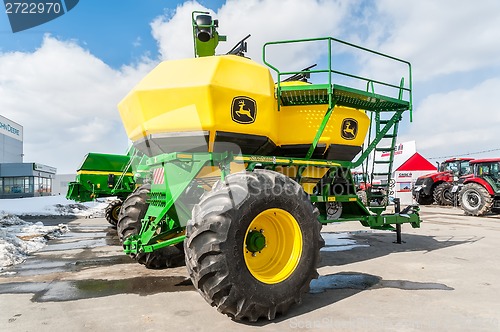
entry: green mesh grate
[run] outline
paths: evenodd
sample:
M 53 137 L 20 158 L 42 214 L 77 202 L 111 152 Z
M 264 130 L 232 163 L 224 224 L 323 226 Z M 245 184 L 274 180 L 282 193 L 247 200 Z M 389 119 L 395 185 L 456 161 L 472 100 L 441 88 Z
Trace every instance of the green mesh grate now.
M 287 86 L 281 87 L 281 103 L 283 106 L 306 105 L 329 104 L 329 96 L 328 85 L 323 84 L 319 85 L 310 84 L 312 85 Z
M 387 111 L 391 112 L 398 111 L 404 111 L 409 109 L 409 102 L 389 97 L 342 86 L 334 85 L 333 88 L 333 97 L 336 101 L 336 104 L 349 107 L 371 111 Z
M 344 106 L 371 111 L 386 111 L 390 112 L 399 111 L 404 111 L 409 109 L 409 102 L 381 95 L 363 91 L 338 85 L 333 86 L 332 100 L 334 100 L 336 105 Z M 329 103 L 329 84 L 310 84 L 308 85 L 286 86 L 281 87 L 280 98 L 282 106 L 330 104 Z

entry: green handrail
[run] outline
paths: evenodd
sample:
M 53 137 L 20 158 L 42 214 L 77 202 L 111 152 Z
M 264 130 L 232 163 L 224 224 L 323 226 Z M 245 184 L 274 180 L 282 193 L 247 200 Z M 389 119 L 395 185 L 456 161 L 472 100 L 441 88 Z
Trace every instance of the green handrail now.
M 408 91 L 408 97 L 410 116 L 410 121 L 412 121 L 412 71 L 410 62 L 393 56 L 376 51 L 335 38 L 331 37 L 321 37 L 319 38 L 314 38 L 290 40 L 268 42 L 264 44 L 262 53 L 263 59 L 263 63 L 273 70 L 277 73 L 277 89 L 278 95 L 281 91 L 281 77 L 284 75 L 290 75 L 302 73 L 302 71 L 281 72 L 277 67 L 266 60 L 266 48 L 272 45 L 287 44 L 308 42 L 327 41 L 328 45 L 328 68 L 323 70 L 308 70 L 307 73 L 328 73 L 329 94 L 332 92 L 332 75 L 336 74 L 356 79 L 362 80 L 367 82 L 371 82 L 385 86 L 398 89 L 400 92 L 400 96 L 403 97 L 401 91 Z M 408 65 L 408 88 L 394 84 L 356 75 L 350 73 L 334 70 L 332 68 L 332 43 L 337 43 L 345 45 L 379 56 L 393 60 Z

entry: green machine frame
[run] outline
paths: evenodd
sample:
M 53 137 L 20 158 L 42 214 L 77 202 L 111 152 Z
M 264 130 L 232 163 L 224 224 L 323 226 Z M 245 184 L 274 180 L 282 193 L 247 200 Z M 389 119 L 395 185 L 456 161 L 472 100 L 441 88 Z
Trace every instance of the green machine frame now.
M 177 152 L 151 157 L 145 163 L 145 169 L 149 169 L 151 188 L 148 208 L 139 234 L 131 236 L 124 241 L 125 253 L 130 254 L 149 252 L 184 241 L 186 224 L 191 217 L 191 210 L 196 201 L 196 195 L 190 196 L 190 192 L 199 192 L 205 183 L 197 177 L 205 166 L 218 167 L 221 175 L 211 181 L 223 180 L 231 171 L 231 165 L 240 164 L 249 172 L 257 168 L 274 170 L 278 167 L 296 167 L 295 182 L 302 183 L 304 170 L 309 166 L 327 169 L 327 174 L 341 171 L 347 182 L 348 191 L 341 194 L 332 194 L 328 187 L 329 182 L 319 192 L 309 195 L 311 203 L 316 205 L 320 211 L 319 223 L 326 224 L 335 222 L 360 221 L 363 226 L 378 229 L 396 229 L 400 237 L 401 224 L 408 223 L 415 228 L 420 227 L 420 220 L 418 206 L 409 206 L 400 212 L 398 203 L 394 213 L 385 213 L 387 205 L 372 206 L 363 204 L 356 194 L 354 182 L 350 170 L 360 166 L 368 167 L 368 157 L 379 152 L 389 153 L 389 160 L 378 160 L 372 157 L 372 164 L 384 167 L 383 171 L 372 169 L 371 180 L 375 176 L 387 178 L 382 184 L 372 184 L 372 188 L 385 190 L 383 195 L 388 196 L 391 177 L 398 126 L 404 112 L 409 111 L 411 120 L 412 104 L 411 66 L 409 62 L 329 37 L 323 38 L 294 40 L 268 43 L 263 47 L 263 62 L 277 73 L 276 95 L 278 102 L 278 111 L 282 106 L 293 105 L 328 105 L 323 120 L 307 153 L 303 158 L 293 158 L 280 156 L 236 155 L 229 152 L 221 153 L 195 153 Z M 363 150 L 355 161 L 341 161 L 318 159 L 311 159 L 336 105 L 360 109 L 370 112 L 370 130 Z M 407 65 L 408 69 L 408 87 L 402 77 L 399 86 L 338 71 L 332 69 L 332 43 L 339 43 Z M 289 72 L 281 72 L 266 60 L 266 50 L 270 45 L 313 42 L 324 41 L 328 44 L 328 65 L 326 69 Z M 317 73 L 328 75 L 328 84 L 286 85 L 279 84 L 284 76 L 299 74 L 308 75 Z M 365 91 L 333 83 L 332 75 L 341 75 L 363 82 L 367 85 Z M 339 218 L 329 219 L 326 212 L 328 204 L 342 204 L 342 213 Z M 379 85 L 396 90 L 397 98 L 375 93 L 374 87 Z M 381 191 L 368 192 L 369 198 L 377 198 Z M 383 139 L 390 141 L 388 145 L 380 146 Z
M 144 169 L 147 157 L 140 155 L 136 149 L 130 148 L 126 155 L 92 153 L 88 153 L 85 157 L 77 173 L 75 181 L 69 183 L 66 198 L 80 202 L 86 202 L 91 201 L 97 198 L 117 196 L 123 201 L 136 187 L 136 183 L 141 183 L 141 179 L 148 171 Z

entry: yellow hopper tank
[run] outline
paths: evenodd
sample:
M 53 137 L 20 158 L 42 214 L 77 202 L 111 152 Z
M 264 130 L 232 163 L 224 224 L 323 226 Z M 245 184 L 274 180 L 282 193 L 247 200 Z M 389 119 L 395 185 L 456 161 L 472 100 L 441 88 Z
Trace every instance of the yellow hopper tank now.
M 145 77 L 118 105 L 121 117 L 128 136 L 137 148 L 149 156 L 172 152 L 213 152 L 230 151 L 256 155 L 274 155 L 296 157 L 305 157 L 327 109 L 328 105 L 283 106 L 278 110 L 274 81 L 268 68 L 244 57 L 232 55 L 223 55 L 162 62 Z M 360 150 L 369 126 L 369 119 L 363 111 L 344 107 L 336 107 L 320 139 L 313 157 L 340 160 L 352 160 Z

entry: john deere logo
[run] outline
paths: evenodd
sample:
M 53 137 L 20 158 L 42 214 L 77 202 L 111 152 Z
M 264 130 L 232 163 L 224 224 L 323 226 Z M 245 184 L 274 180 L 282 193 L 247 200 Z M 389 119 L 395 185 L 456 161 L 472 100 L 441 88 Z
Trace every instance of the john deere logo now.
M 248 97 L 238 96 L 233 99 L 232 104 L 232 112 L 231 110 L 232 120 L 241 124 L 249 124 L 255 122 L 257 110 L 256 101 Z
M 341 137 L 347 140 L 354 140 L 357 135 L 358 128 L 358 124 L 356 120 L 351 118 L 347 118 L 343 120 L 341 130 Z

